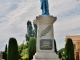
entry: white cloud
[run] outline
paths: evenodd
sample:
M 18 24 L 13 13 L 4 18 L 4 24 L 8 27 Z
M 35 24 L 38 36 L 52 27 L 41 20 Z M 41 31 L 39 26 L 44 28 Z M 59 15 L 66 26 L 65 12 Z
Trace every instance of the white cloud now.
M 49 0 L 50 2 L 50 9 L 51 15 L 55 15 L 54 16 L 56 15 L 57 16 L 61 14 L 65 13 L 73 9 L 79 4 L 80 4 L 80 2 L 79 2 L 76 0 L 60 0 L 62 1 L 58 0 L 57 1 L 53 0 L 54 1 Z
M 80 30 L 79 29 L 80 29 L 80 20 L 79 20 L 80 19 L 80 15 L 73 15 L 73 16 L 64 17 L 64 18 L 62 18 L 60 21 L 56 21 L 54 25 L 54 34 L 55 34 L 55 39 L 59 42 L 57 44 L 58 44 L 58 48 L 61 48 L 59 44 L 61 44 L 61 42 L 63 43 L 62 46 L 64 46 L 64 43 L 63 42 L 65 40 L 66 35 L 80 35 Z M 59 43 L 60 42 L 60 43 Z
M 41 14 L 40 3 L 40 1 L 38 0 L 16 0 L 18 1 L 10 0 L 3 0 L 5 1 L 0 1 L 3 4 L 0 4 L 0 9 L 1 7 L 0 11 L 1 15 L 0 16 L 0 42 L 1 44 L 4 40 L 5 41 L 3 45 L 2 43 L 3 47 L 0 48 L 0 50 L 3 50 L 5 45 L 6 45 L 6 42 L 7 44 L 10 37 L 15 37 L 17 40 L 19 45 L 20 44 L 24 41 L 22 40 L 25 40 L 25 35 L 27 31 L 27 25 L 26 27 L 27 20 L 29 20 L 33 21 L 36 17 L 37 16 Z M 63 47 L 64 47 L 65 42 L 64 42 L 66 35 L 70 35 L 70 34 L 72 35 L 79 34 L 80 32 L 78 29 L 80 29 L 79 25 L 80 25 L 79 23 L 80 15 L 76 9 L 75 11 L 76 7 L 79 9 L 80 9 L 78 5 L 80 5 L 80 2 L 75 0 L 67 0 L 69 1 L 65 0 L 49 0 L 49 2 L 50 14 L 54 16 L 57 16 L 58 19 L 57 20 L 54 24 L 54 36 L 57 41 L 58 50 L 59 49 Z M 71 9 L 73 11 L 74 9 L 75 13 L 71 13 Z M 66 15 L 67 14 L 69 15 Z

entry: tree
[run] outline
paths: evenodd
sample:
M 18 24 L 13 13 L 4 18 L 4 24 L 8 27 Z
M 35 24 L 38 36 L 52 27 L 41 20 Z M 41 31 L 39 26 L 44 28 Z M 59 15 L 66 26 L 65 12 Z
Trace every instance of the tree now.
M 56 42 L 54 38 L 54 50 L 57 55 L 57 51 Z
M 19 58 L 20 60 L 23 55 L 22 54 L 24 50 L 27 52 L 25 49 L 27 49 L 27 44 L 22 43 L 22 44 L 18 46 Z
M 37 39 L 37 26 L 34 22 L 33 20 L 33 28 L 32 25 L 31 21 L 28 20 L 27 23 L 27 33 L 25 37 L 26 37 L 26 41 L 29 41 L 31 37 L 36 37 Z M 34 26 L 34 31 L 33 29 Z
M 23 49 L 22 53 L 19 55 L 21 55 L 21 59 L 26 60 L 28 60 L 28 48 L 24 48 L 26 49 Z
M 3 59 L 7 60 L 7 45 L 6 43 L 5 50 L 3 53 Z
M 74 46 L 71 38 L 68 38 L 65 46 L 66 52 L 67 58 L 68 56 L 67 60 L 75 60 L 74 55 Z
M 28 54 L 28 48 L 24 48 L 26 49 L 23 49 L 21 54 L 20 55 L 22 56 L 26 54 Z
M 36 50 L 36 38 L 32 37 L 31 36 L 29 43 L 28 51 L 29 55 L 29 60 L 33 59 L 33 55 L 35 54 Z
M 32 35 L 33 33 L 33 29 L 31 21 L 27 21 L 27 32 L 30 37 L 34 36 Z
M 29 41 L 30 38 L 28 34 L 26 34 L 25 38 L 26 36 L 26 41 Z
M 21 58 L 23 60 L 28 60 L 28 54 L 24 54 Z
M 61 53 L 62 57 L 61 56 L 61 60 L 66 60 L 67 58 L 65 47 Z
M 58 51 L 58 55 L 61 60 L 62 57 L 62 53 L 64 52 L 65 48 L 62 48 Z
M 28 20 L 27 23 L 27 33 L 25 37 L 26 37 L 26 41 L 29 41 L 31 39 L 29 38 L 33 36 L 33 29 L 31 21 Z
M 21 58 L 21 54 L 23 50 L 24 44 L 22 42 L 22 44 L 18 46 L 18 47 L 19 59 Z
M 6 43 L 5 52 L 5 60 L 7 60 L 7 45 Z
M 18 60 L 18 47 L 17 42 L 15 38 L 11 38 L 9 39 L 8 52 L 8 60 Z
M 33 29 L 34 34 L 34 37 L 38 38 L 37 37 L 37 26 L 33 20 L 34 30 Z

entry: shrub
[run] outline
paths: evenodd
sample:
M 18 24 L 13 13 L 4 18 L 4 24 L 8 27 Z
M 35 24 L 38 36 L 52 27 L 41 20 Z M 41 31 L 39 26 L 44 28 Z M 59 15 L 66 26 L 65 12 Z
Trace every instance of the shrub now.
M 28 54 L 24 54 L 21 58 L 23 59 L 21 60 L 28 60 Z
M 32 37 L 31 36 L 29 43 L 28 51 L 29 55 L 29 60 L 33 59 L 33 55 L 35 54 L 36 50 L 36 38 Z
M 9 39 L 8 52 L 8 60 L 18 60 L 18 47 L 17 42 L 15 38 L 11 38 Z
M 54 38 L 54 50 L 57 55 L 57 51 L 56 42 Z
M 66 50 L 66 54 L 68 58 L 66 59 L 69 60 L 75 60 L 74 55 L 74 46 L 71 38 L 68 38 L 66 44 L 65 48 Z

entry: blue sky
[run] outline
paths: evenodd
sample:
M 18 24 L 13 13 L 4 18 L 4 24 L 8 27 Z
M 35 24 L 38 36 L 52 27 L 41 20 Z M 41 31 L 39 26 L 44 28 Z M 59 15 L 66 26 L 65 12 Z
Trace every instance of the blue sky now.
M 25 35 L 27 32 L 27 28 L 26 24 L 28 20 L 32 21 L 33 23 L 33 21 L 36 17 L 37 16 L 41 15 L 40 2 L 40 0 L 0 0 L 0 51 L 4 50 L 5 46 L 8 42 L 10 37 L 14 37 L 16 38 L 19 45 L 25 40 Z M 64 47 L 65 41 L 65 37 L 68 35 L 80 35 L 80 0 L 48 0 L 49 2 L 49 7 L 50 15 L 56 16 L 57 17 L 57 21 L 54 24 L 54 37 L 57 43 L 57 48 L 59 49 Z

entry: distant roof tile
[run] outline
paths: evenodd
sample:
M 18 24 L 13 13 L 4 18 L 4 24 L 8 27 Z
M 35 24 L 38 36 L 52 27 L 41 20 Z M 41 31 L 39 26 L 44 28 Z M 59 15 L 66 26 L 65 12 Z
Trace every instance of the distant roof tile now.
M 73 36 L 66 36 L 66 40 L 68 38 L 71 38 L 73 40 L 80 40 L 80 35 L 77 35 Z

